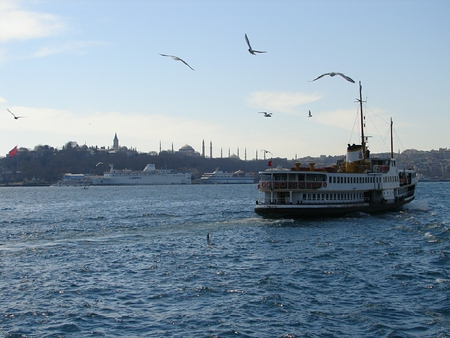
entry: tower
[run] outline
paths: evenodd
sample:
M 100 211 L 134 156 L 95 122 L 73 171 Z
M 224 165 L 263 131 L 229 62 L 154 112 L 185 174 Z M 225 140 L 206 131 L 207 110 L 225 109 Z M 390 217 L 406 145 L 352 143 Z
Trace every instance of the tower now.
M 113 140 L 113 148 L 114 150 L 118 150 L 119 148 L 119 140 L 117 136 L 117 133 L 115 133 L 115 136 Z
M 210 141 L 210 158 L 212 158 L 212 141 Z

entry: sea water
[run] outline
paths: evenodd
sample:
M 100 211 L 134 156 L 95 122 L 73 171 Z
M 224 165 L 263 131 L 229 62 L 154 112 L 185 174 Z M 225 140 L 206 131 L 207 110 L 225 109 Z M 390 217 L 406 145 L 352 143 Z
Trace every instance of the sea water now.
M 0 189 L 0 337 L 250 337 L 450 337 L 450 183 L 419 183 L 414 201 L 399 211 L 379 215 L 355 214 L 340 218 L 313 220 L 273 220 L 260 217 L 253 212 L 257 193 L 256 185 L 137 186 L 131 187 L 24 187 Z

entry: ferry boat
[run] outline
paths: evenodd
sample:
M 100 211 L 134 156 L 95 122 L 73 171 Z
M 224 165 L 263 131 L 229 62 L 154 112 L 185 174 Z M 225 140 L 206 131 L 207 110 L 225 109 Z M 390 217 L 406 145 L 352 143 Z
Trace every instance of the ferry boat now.
M 115 170 L 112 164 L 109 172 L 105 172 L 103 176 L 91 176 L 90 179 L 93 185 L 160 185 L 183 184 L 191 184 L 191 173 L 187 172 L 175 171 L 171 169 L 156 169 L 154 164 L 147 164 L 143 171 L 133 171 L 128 169 L 120 170 Z
M 62 177 L 62 179 L 56 183 L 51 186 L 88 186 L 91 184 L 91 180 L 85 175 L 83 174 L 79 174 L 65 173 Z
M 214 172 L 210 173 L 204 173 L 201 177 L 199 182 L 202 184 L 251 184 L 255 181 L 253 176 L 246 174 L 241 170 L 236 171 L 232 173 L 224 172 L 220 171 L 218 167 Z
M 259 173 L 260 179 L 258 186 L 259 193 L 254 211 L 262 216 L 291 218 L 341 216 L 355 212 L 372 213 L 396 210 L 415 199 L 415 189 L 419 178 L 415 170 L 410 168 L 399 169 L 393 155 L 392 122 L 391 118 L 391 153 L 389 158 L 372 158 L 367 148 L 364 132 L 362 105 L 362 86 L 359 82 L 361 130 L 361 145 L 348 145 L 346 159 L 332 166 L 316 168 L 314 162 L 304 166 L 297 162 L 293 168 L 270 168 Z

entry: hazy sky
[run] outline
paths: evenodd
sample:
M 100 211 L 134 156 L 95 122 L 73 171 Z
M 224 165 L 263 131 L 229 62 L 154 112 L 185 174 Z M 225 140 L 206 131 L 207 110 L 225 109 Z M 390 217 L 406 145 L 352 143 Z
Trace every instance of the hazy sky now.
M 199 151 L 204 139 L 209 156 L 209 142 L 213 142 L 213 156 L 236 154 L 238 148 L 242 159 L 246 149 L 248 158 L 263 157 L 262 148 L 271 151 L 274 157 L 296 157 L 344 154 L 347 143 L 359 143 L 358 98 L 358 81 L 362 82 L 369 148 L 375 153 L 389 150 L 389 118 L 394 120 L 395 152 L 408 149 L 429 150 L 450 146 L 450 0 L 400 1 L 278 1 L 208 1 L 142 1 L 124 0 L 16 1 L 0 0 L 0 154 L 4 157 L 15 145 L 32 149 L 37 145 L 48 145 L 60 148 L 70 140 L 90 146 L 111 146 L 116 132 L 121 144 L 145 152 L 170 148 L 178 149 L 187 143 Z M 309 81 L 326 72 L 341 72 L 356 80 L 355 85 L 340 77 L 326 76 L 314 82 Z M 247 33 L 253 48 L 268 53 L 251 56 L 245 41 Z M 195 71 L 178 61 L 163 57 L 159 53 L 176 55 L 186 61 Z M 264 118 L 260 111 L 273 112 L 272 118 Z M 24 118 L 15 120 L 7 109 Z M 309 109 L 314 117 L 307 118 Z

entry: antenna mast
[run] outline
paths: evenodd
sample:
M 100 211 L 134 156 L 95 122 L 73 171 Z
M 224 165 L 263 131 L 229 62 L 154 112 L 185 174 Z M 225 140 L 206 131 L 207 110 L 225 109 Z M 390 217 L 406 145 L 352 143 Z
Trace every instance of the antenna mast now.
M 391 158 L 394 158 L 393 151 L 393 121 L 391 116 L 390 130 L 391 142 Z
M 363 104 L 362 95 L 362 88 L 361 81 L 359 81 L 359 90 L 360 98 L 356 100 L 359 101 L 360 105 L 360 110 L 361 130 L 361 136 L 362 140 L 361 140 L 363 156 L 364 160 L 366 157 L 366 145 L 364 133 L 364 122 L 363 111 L 362 102 Z

